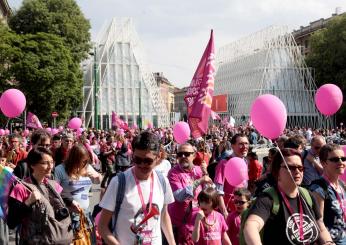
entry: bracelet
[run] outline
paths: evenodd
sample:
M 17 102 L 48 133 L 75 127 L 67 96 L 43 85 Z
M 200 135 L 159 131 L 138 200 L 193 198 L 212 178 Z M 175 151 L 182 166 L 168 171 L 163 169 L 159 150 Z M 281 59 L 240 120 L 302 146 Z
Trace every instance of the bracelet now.
M 193 183 L 193 189 L 195 189 L 200 185 L 200 181 L 199 180 L 195 180 Z

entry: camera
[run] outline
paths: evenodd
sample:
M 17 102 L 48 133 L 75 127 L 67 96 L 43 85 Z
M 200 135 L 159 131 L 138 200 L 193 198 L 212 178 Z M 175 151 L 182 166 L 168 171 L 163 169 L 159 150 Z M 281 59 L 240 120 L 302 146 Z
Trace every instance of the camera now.
M 60 221 L 68 217 L 69 217 L 69 212 L 67 208 L 63 207 L 64 208 L 60 208 L 55 211 L 55 219 L 59 221 Z

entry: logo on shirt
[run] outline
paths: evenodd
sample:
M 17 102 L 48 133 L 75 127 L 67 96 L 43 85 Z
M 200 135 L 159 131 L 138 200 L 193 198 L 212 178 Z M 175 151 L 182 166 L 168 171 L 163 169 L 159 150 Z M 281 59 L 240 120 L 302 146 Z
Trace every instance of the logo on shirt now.
M 299 213 L 295 213 L 289 217 L 287 221 L 286 228 L 286 235 L 291 244 L 302 244 L 311 243 L 316 240 L 317 240 L 318 236 L 318 229 L 315 222 L 307 215 L 303 214 L 303 226 L 302 224 L 303 232 L 303 239 L 300 238 L 300 231 L 299 227 L 300 223 L 300 217 Z

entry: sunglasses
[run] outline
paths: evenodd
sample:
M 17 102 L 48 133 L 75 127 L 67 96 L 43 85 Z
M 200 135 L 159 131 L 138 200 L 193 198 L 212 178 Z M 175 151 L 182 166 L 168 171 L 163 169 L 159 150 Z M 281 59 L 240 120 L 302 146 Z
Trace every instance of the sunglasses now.
M 304 171 L 304 167 L 302 166 L 294 166 L 288 165 L 288 169 L 292 172 L 293 171 L 297 170 L 297 169 L 301 172 L 302 172 Z M 287 167 L 284 165 L 280 166 L 285 169 L 287 169 Z
M 234 200 L 234 204 L 237 205 L 243 205 L 248 202 L 246 201 L 238 200 Z
M 346 161 L 346 157 L 334 157 L 327 159 L 332 162 L 337 163 L 341 160 L 341 162 L 345 162 Z
M 182 156 L 187 157 L 188 157 L 193 154 L 195 153 L 193 152 L 178 152 L 177 155 L 177 157 L 184 157 Z
M 137 156 L 133 156 L 132 158 L 132 162 L 137 165 L 143 164 L 148 165 L 154 164 L 152 163 L 156 160 L 155 159 L 149 158 L 142 158 Z

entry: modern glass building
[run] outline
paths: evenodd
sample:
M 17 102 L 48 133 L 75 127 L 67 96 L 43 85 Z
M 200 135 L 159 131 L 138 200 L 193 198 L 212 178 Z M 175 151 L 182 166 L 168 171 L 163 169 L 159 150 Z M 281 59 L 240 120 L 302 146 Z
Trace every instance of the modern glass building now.
M 94 44 L 94 48 L 88 60 L 83 63 L 84 77 L 84 81 L 83 94 L 84 98 L 83 105 L 79 113 L 84 119 L 85 127 L 92 127 L 104 129 L 111 128 L 111 119 L 112 111 L 116 112 L 120 117 L 130 125 L 136 124 L 141 127 L 146 128 L 149 123 L 155 126 L 169 126 L 169 113 L 161 97 L 157 83 L 145 60 L 144 49 L 133 26 L 131 19 L 127 18 L 114 19 L 103 28 Z

